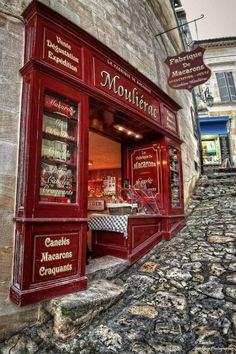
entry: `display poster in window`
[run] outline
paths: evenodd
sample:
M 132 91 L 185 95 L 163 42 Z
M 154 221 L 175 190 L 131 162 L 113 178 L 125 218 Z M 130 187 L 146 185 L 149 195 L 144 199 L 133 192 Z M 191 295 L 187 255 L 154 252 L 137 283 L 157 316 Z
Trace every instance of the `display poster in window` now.
M 116 177 L 114 176 L 107 176 L 103 177 L 103 195 L 105 196 L 109 196 L 116 195 Z
M 156 148 L 152 147 L 146 147 L 148 148 L 135 149 L 131 155 L 131 183 L 135 188 L 135 186 L 140 189 L 147 189 L 151 191 L 155 194 L 159 194 L 159 189 L 160 183 L 159 183 L 158 160 L 159 162 L 158 156 L 158 152 Z
M 41 167 L 40 176 L 40 202 L 65 203 L 76 203 L 77 166 L 77 126 L 78 104 L 64 98 L 56 97 L 54 95 L 46 94 L 44 98 L 44 109 L 42 127 Z

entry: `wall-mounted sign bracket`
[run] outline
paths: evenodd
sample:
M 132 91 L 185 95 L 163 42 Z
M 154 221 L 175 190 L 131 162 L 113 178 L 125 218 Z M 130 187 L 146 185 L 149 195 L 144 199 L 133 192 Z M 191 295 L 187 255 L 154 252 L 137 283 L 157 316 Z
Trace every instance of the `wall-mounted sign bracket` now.
M 191 21 L 181 24 L 166 31 L 159 33 L 153 37 L 155 37 L 155 38 L 164 34 L 173 30 L 184 26 L 191 23 L 195 22 L 204 18 L 204 16 L 202 13 L 201 17 L 195 19 Z

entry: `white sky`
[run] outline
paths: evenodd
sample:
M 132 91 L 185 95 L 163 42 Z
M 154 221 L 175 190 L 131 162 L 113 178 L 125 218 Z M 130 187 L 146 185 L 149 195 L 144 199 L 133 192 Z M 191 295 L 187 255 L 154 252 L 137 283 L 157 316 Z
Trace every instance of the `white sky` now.
M 181 0 L 182 5 L 185 10 L 187 17 L 188 21 L 194 20 L 195 18 L 199 18 L 202 14 L 206 17 L 196 22 L 198 31 L 198 38 L 197 37 L 194 23 L 190 24 L 190 28 L 193 39 L 209 39 L 215 38 L 236 36 L 236 0 Z

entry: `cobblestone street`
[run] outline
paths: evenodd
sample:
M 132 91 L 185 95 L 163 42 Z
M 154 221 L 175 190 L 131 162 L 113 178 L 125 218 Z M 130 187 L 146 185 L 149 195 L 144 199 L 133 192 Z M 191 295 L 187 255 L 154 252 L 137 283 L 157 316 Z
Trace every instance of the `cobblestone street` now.
M 148 354 L 187 354 L 236 354 L 236 256 L 235 252 L 236 230 L 236 174 L 217 174 L 213 177 L 202 176 L 188 209 L 186 227 L 174 238 L 168 242 L 161 242 L 153 250 L 134 265 L 124 272 L 115 280 L 116 284 L 124 286 L 125 292 L 121 300 L 115 305 L 101 315 L 88 327 L 72 337 L 59 340 L 53 338 L 50 321 L 43 325 L 35 326 L 24 330 L 0 345 L 0 353 L 36 353 L 70 353 L 93 354 L 98 353 L 107 354 L 118 353 L 127 354 L 131 353 Z

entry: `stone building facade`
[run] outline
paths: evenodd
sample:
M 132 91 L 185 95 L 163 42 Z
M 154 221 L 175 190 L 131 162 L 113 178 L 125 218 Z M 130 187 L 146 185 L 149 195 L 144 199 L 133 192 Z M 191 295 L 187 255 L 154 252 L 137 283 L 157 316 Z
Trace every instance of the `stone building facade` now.
M 104 0 L 100 1 L 94 0 L 42 0 L 41 2 L 50 7 L 103 43 L 152 81 L 178 103 L 182 108 L 178 114 L 178 121 L 182 146 L 183 171 L 185 203 L 187 202 L 199 174 L 198 140 L 194 132 L 192 118 L 193 105 L 191 93 L 184 91 L 175 91 L 167 86 L 168 69 L 164 62 L 168 55 L 174 55 L 182 50 L 182 44 L 177 30 L 169 32 L 163 36 L 155 37 L 155 35 L 177 25 L 170 0 L 147 0 L 143 1 L 135 0 Z M 14 235 L 14 214 L 17 176 L 18 146 L 20 119 L 22 80 L 19 71 L 23 64 L 24 36 L 24 24 L 21 14 L 29 4 L 30 0 L 19 1 L 18 0 L 0 1 L 0 43 L 2 56 L 1 65 L 0 150 L 0 253 L 0 311 L 1 315 L 0 336 L 5 335 L 9 329 L 13 330 L 27 323 L 31 320 L 35 321 L 38 317 L 39 306 L 29 306 L 19 309 L 10 303 L 8 299 L 12 275 Z
M 214 165 L 221 165 L 227 167 L 232 166 L 236 164 L 236 78 L 236 37 L 228 37 L 197 41 L 195 44 L 205 48 L 205 62 L 211 70 L 212 74 L 210 80 L 203 85 L 195 89 L 198 105 L 199 118 L 201 130 L 203 153 L 203 161 L 205 166 Z M 210 102 L 213 98 L 213 103 Z

